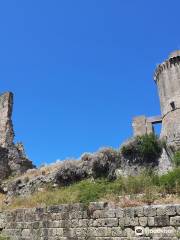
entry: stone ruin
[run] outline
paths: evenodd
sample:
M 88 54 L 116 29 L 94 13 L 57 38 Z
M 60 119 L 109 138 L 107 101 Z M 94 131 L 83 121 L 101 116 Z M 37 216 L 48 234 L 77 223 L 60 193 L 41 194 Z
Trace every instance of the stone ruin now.
M 87 153 L 81 156 L 80 160 L 66 161 L 62 162 L 60 165 L 56 165 L 51 171 L 47 173 L 41 172 L 41 169 L 35 169 L 28 171 L 31 172 L 35 171 L 29 179 L 23 176 L 16 179 L 12 180 L 6 184 L 6 182 L 1 185 L 2 189 L 7 189 L 8 196 L 20 195 L 22 196 L 32 194 L 36 189 L 40 188 L 46 184 L 51 184 L 54 186 L 65 186 L 78 181 L 88 178 L 92 178 L 105 177 L 111 180 L 119 176 L 137 175 L 147 169 L 152 169 L 159 174 L 163 174 L 173 168 L 172 161 L 172 154 L 180 145 L 180 73 L 180 51 L 176 51 L 170 55 L 169 59 L 157 67 L 155 74 L 155 81 L 158 87 L 162 114 L 159 116 L 148 117 L 144 116 L 139 116 L 133 119 L 134 136 L 140 136 L 154 132 L 154 125 L 158 123 L 162 123 L 160 138 L 165 139 L 166 144 L 163 148 L 162 153 L 160 152 L 156 159 L 148 159 L 148 161 L 144 161 L 134 153 L 130 156 L 123 155 L 121 150 L 123 146 L 128 146 L 132 147 L 136 139 L 137 138 L 130 138 L 127 142 L 123 143 L 120 150 L 117 150 L 109 148 L 102 149 L 95 153 Z M 34 167 L 31 161 L 26 158 L 23 145 L 14 143 L 14 133 L 12 121 L 13 94 L 8 92 L 0 96 L 0 180 L 1 180 L 11 175 L 19 174 L 19 175 Z
M 180 147 L 180 49 L 171 53 L 168 59 L 159 65 L 157 67 L 155 71 L 154 78 L 156 84 L 157 84 L 160 101 L 161 111 L 161 116 L 147 118 L 144 116 L 139 116 L 134 118 L 133 122 L 134 136 L 140 136 L 146 134 L 153 133 L 154 131 L 153 125 L 158 123 L 162 123 L 162 126 L 160 136 L 162 139 L 166 140 L 168 147 L 174 150 L 178 150 Z
M 25 172 L 27 169 L 34 168 L 33 164 L 32 163 L 26 156 L 23 145 L 20 143 L 15 144 L 14 141 L 14 132 L 12 120 L 13 102 L 13 95 L 11 92 L 7 92 L 1 95 L 0 96 L 0 180 L 1 180 L 10 176 L 11 175 L 21 174 Z
M 81 180 L 87 177 L 93 177 L 98 167 L 98 172 L 105 174 L 111 179 L 119 175 L 136 175 L 148 168 L 152 168 L 159 173 L 164 173 L 172 169 L 172 153 L 180 148 L 180 63 L 180 51 L 175 51 L 170 55 L 168 59 L 157 67 L 154 79 L 158 87 L 162 116 L 145 117 L 147 116 L 139 116 L 133 119 L 134 136 L 141 136 L 145 134 L 149 134 L 154 132 L 154 125 L 158 123 L 162 123 L 160 138 L 165 140 L 166 144 L 164 147 L 160 158 L 156 159 L 151 159 L 147 162 L 143 161 L 134 155 L 131 157 L 123 156 L 121 152 L 116 150 L 108 149 L 92 154 L 87 154 L 81 157 L 79 161 L 72 161 L 72 164 L 64 162 L 47 176 L 42 174 L 33 179 L 27 184 L 24 180 L 14 183 L 12 189 L 21 189 L 22 192 L 30 192 L 31 187 L 37 185 L 39 186 L 43 183 L 49 183 L 49 182 L 60 185 L 65 181 L 65 184 Z M 21 174 L 34 167 L 31 161 L 26 157 L 23 145 L 14 143 L 14 133 L 12 121 L 13 99 L 13 93 L 8 92 L 0 95 L 0 180 L 4 179 L 11 175 Z M 133 138 L 124 143 L 124 146 L 129 144 L 132 145 L 134 138 Z M 16 190 L 8 192 L 16 192 Z

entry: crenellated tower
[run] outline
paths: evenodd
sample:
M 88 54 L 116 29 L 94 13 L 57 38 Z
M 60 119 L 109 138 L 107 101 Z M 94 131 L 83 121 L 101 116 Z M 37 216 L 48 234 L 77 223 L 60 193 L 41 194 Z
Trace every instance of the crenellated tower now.
M 157 66 L 154 76 L 155 81 L 158 87 L 160 102 L 162 118 L 162 124 L 161 137 L 167 140 L 168 146 L 172 146 L 176 149 L 180 148 L 180 50 L 178 50 L 171 53 L 168 59 L 164 61 L 164 62 Z

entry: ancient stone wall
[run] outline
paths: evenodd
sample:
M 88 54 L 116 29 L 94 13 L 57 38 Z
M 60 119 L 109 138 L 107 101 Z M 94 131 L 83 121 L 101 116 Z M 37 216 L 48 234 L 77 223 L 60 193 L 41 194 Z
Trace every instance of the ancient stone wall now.
M 70 240 L 128 240 L 132 239 L 137 240 L 139 239 L 144 240 L 157 239 L 177 240 L 180 236 L 180 205 L 173 205 L 143 206 L 127 208 L 123 209 L 111 203 L 111 204 L 100 202 L 102 203 L 91 203 L 88 207 L 81 204 L 67 205 L 63 205 L 44 208 L 24 209 L 14 210 L 16 211 L 2 212 L 0 215 L 0 226 L 1 232 L 4 236 L 8 236 L 13 240 Z

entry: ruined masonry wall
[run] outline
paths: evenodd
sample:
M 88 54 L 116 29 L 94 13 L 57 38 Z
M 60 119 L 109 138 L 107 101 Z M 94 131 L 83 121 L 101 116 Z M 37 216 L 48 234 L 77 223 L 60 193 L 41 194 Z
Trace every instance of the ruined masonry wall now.
M 33 240 L 81 240 L 127 240 L 132 239 L 136 240 L 141 239 L 141 240 L 160 239 L 169 239 L 174 240 L 179 239 L 180 233 L 180 205 L 165 205 L 125 208 L 123 209 L 113 204 L 109 204 L 100 202 L 102 203 L 92 203 L 87 207 L 81 204 L 66 205 L 54 206 L 46 208 L 22 209 L 0 213 L 0 229 L 4 235 L 8 236 L 13 240 Z

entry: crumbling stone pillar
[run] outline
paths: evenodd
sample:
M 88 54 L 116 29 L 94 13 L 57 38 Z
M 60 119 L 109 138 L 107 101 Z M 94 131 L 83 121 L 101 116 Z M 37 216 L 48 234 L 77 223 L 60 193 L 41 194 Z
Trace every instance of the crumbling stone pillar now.
M 148 119 L 144 116 L 137 116 L 139 117 L 135 117 L 133 120 L 133 124 L 132 124 L 134 132 L 134 136 L 141 136 L 147 134 L 153 133 L 154 131 L 153 125 L 152 122 L 148 121 Z
M 10 175 L 22 174 L 23 173 L 29 169 L 34 168 L 34 166 L 31 161 L 27 158 L 25 154 L 23 145 L 21 144 L 14 144 L 14 133 L 12 120 L 13 102 L 13 93 L 9 92 L 7 92 L 1 95 L 0 96 L 0 180 L 1 180 Z
M 3 147 L 7 147 L 12 145 L 13 144 L 14 136 L 13 126 L 11 118 L 12 117 L 13 101 L 13 94 L 10 92 L 8 92 L 1 95 L 0 96 L 0 146 Z

